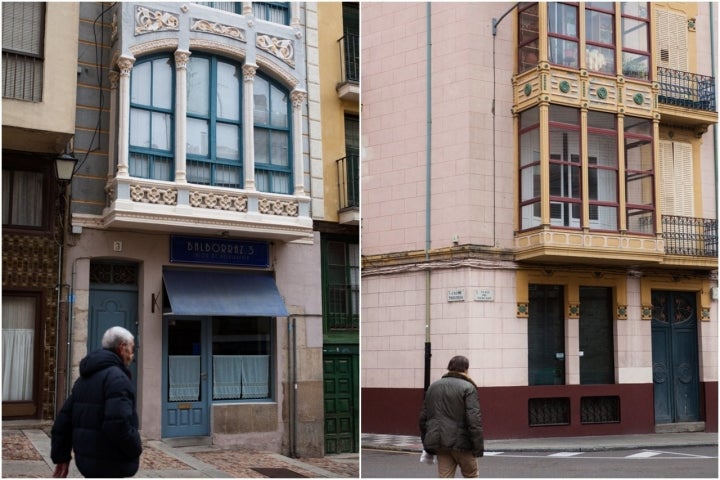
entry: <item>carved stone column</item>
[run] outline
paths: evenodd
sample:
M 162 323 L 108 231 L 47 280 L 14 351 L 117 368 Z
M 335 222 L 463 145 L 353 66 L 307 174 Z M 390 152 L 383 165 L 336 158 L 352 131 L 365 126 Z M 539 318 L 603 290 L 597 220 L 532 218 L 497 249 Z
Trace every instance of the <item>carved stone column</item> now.
M 258 66 L 250 63 L 243 66 L 243 150 L 244 189 L 250 191 L 255 191 L 255 187 L 254 134 L 254 81 Z
M 176 87 L 175 110 L 175 183 L 187 183 L 186 170 L 186 153 L 187 145 L 186 138 L 187 90 L 187 66 L 191 52 L 180 50 L 174 52 L 176 71 Z
M 307 93 L 300 90 L 295 90 L 291 92 L 293 112 L 293 136 L 293 175 L 295 186 L 294 195 L 304 195 L 304 180 L 302 146 L 302 107 L 307 97 Z
M 117 177 L 129 177 L 128 166 L 130 118 L 130 73 L 135 61 L 135 57 L 122 56 L 118 59 L 117 64 L 120 70 L 119 87 L 119 98 L 118 102 L 119 106 L 118 119 L 118 148 Z
M 116 122 L 118 103 L 118 97 L 117 99 L 120 74 L 115 71 L 110 71 L 108 75 L 110 83 L 110 106 L 108 162 L 108 172 L 107 177 L 109 181 L 116 176 L 115 168 L 117 157 L 117 120 Z

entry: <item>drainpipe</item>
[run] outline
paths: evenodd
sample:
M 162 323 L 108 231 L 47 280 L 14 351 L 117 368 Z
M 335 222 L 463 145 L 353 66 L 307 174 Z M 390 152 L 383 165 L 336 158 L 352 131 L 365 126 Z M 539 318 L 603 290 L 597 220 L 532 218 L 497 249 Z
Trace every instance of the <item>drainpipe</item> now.
M 288 404 L 290 409 L 288 417 L 289 423 L 289 454 L 291 458 L 297 458 L 296 447 L 296 422 L 297 400 L 297 386 L 296 379 L 297 375 L 296 364 L 296 317 L 288 317 L 288 393 L 290 397 Z
M 710 45 L 711 51 L 711 74 L 714 80 L 716 76 L 716 67 L 715 60 L 716 62 L 715 43 L 716 42 L 715 35 L 715 19 L 714 2 L 709 2 L 710 35 L 711 39 Z M 718 180 L 719 182 L 718 173 L 718 142 L 717 135 L 718 131 L 717 127 L 717 123 L 713 123 L 713 139 L 714 161 L 715 193 L 715 214 L 717 219 L 718 211 Z M 715 92 L 716 98 L 716 109 L 717 107 L 717 91 Z
M 426 2 L 426 9 L 427 57 L 426 64 L 427 117 L 426 128 L 426 204 L 425 239 L 425 261 L 426 265 L 425 284 L 425 317 L 426 321 L 425 328 L 424 385 L 424 389 L 426 392 L 430 384 L 431 354 L 430 328 L 431 322 L 431 304 L 430 300 L 431 286 L 431 274 L 429 266 L 429 256 L 431 244 L 431 154 L 432 112 L 431 93 L 432 88 L 431 67 L 431 2 Z

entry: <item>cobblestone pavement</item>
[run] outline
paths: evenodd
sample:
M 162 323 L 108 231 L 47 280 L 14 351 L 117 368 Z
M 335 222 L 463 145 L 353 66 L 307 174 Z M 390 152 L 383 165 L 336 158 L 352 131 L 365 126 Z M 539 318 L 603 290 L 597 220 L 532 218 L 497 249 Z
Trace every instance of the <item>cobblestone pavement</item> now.
M 319 478 L 357 478 L 359 474 L 359 454 L 332 455 L 321 458 L 302 458 L 294 459 L 270 452 L 253 452 L 237 449 L 227 449 L 211 446 L 185 447 L 172 447 L 160 441 L 145 440 L 138 473 L 135 477 L 154 478 L 289 478 L 296 477 Z M 34 429 L 20 430 L 3 429 L 2 444 L 2 478 L 46 478 L 51 476 L 54 467 L 50 458 L 50 440 L 47 431 Z M 69 477 L 76 478 L 82 477 L 72 463 Z

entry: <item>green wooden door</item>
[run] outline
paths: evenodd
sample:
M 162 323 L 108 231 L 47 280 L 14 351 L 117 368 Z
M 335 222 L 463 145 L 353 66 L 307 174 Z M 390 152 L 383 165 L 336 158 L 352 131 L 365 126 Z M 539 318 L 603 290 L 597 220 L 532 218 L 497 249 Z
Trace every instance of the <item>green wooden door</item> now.
M 338 346 L 326 346 L 324 357 L 324 396 L 325 434 L 325 454 L 332 454 L 358 452 L 358 435 L 359 415 L 358 394 L 359 390 L 358 373 L 358 354 L 351 351 L 357 350 L 357 346 L 346 348 Z
M 530 284 L 529 289 L 528 354 L 528 365 L 529 385 L 561 385 L 565 383 L 565 338 L 563 309 L 564 303 L 564 288 L 560 285 Z

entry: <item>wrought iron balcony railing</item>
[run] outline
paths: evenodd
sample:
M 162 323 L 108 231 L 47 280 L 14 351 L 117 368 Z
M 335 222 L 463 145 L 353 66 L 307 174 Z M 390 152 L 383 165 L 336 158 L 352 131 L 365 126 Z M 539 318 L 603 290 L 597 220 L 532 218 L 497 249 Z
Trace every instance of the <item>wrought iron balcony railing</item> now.
M 348 208 L 355 208 L 359 207 L 359 155 L 349 155 L 336 161 L 338 170 L 339 206 L 340 210 Z
M 705 257 L 717 257 L 718 251 L 717 220 L 691 217 L 662 215 L 663 238 L 665 243 L 665 254 Z
M 341 83 L 350 82 L 359 82 L 359 35 L 357 34 L 346 31 L 344 36 L 338 40 L 341 58 Z
M 662 67 L 658 67 L 657 78 L 660 88 L 658 103 L 714 112 L 716 107 L 715 92 L 715 78 L 688 72 L 680 71 Z

